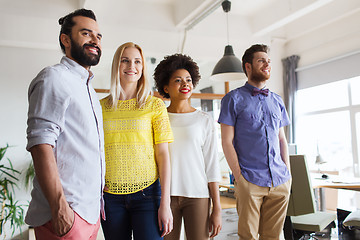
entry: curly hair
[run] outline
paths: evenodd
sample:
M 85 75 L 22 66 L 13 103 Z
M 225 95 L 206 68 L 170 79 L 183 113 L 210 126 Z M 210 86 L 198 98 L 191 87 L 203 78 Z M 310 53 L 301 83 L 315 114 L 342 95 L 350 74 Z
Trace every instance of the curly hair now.
M 165 98 L 170 98 L 169 94 L 164 91 L 164 87 L 167 86 L 172 75 L 176 70 L 183 69 L 187 70 L 191 76 L 193 86 L 195 87 L 199 81 L 201 77 L 199 72 L 199 68 L 196 62 L 189 56 L 182 54 L 172 54 L 174 55 L 165 56 L 163 60 L 159 63 L 155 69 L 153 77 L 155 81 L 155 86 L 158 90 L 159 94 Z

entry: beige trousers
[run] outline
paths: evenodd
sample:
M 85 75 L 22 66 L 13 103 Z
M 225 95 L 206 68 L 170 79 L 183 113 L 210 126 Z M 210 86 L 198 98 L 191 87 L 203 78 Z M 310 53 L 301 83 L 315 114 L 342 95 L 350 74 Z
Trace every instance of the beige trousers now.
M 277 187 L 263 187 L 250 183 L 241 175 L 240 179 L 234 183 L 235 185 L 236 206 L 239 217 L 238 226 L 238 234 L 240 240 L 254 240 L 258 239 L 263 240 L 279 240 L 286 215 L 290 192 L 291 184 L 291 180 Z
M 205 240 L 209 239 L 209 222 L 210 198 L 191 198 L 176 196 L 171 196 L 171 206 L 173 217 L 173 229 L 170 234 L 165 236 L 164 240 L 179 240 L 182 222 L 182 217 L 184 220 L 186 240 Z

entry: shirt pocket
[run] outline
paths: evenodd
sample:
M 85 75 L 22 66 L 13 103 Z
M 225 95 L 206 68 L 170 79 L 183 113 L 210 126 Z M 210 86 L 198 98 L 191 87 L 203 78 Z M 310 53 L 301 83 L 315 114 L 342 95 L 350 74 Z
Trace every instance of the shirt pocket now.
M 257 127 L 261 122 L 261 116 L 260 116 L 257 114 L 245 112 L 241 113 L 243 114 L 240 114 L 237 120 L 238 120 L 238 124 L 248 129 L 250 128 Z
M 281 118 L 281 117 L 280 113 L 274 112 L 270 114 L 271 118 L 271 122 L 273 127 L 275 130 L 280 128 Z
M 244 121 L 250 122 L 255 121 L 259 121 L 260 118 L 261 117 L 256 114 L 245 112 L 244 111 L 241 115 L 240 113 L 239 120 Z

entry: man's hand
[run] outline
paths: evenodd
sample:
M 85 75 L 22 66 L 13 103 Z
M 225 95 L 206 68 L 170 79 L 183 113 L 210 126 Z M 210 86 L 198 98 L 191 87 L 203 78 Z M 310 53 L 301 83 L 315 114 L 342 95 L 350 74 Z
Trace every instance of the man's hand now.
M 45 196 L 49 204 L 51 211 L 52 217 L 52 221 L 53 230 L 56 235 L 61 236 L 67 233 L 71 228 L 73 224 L 74 220 L 74 213 L 66 200 L 63 189 L 60 179 L 56 162 L 54 153 L 51 145 L 45 144 L 38 144 L 40 145 L 33 146 L 30 150 L 33 160 L 37 179 L 40 185 L 41 189 Z
M 74 211 L 70 208 L 67 202 L 65 202 L 64 206 L 60 208 L 58 212 L 53 215 L 52 221 L 52 225 L 54 233 L 58 236 L 62 236 L 69 232 L 71 229 L 74 223 L 75 215 Z
M 233 126 L 228 125 L 221 123 L 221 128 L 222 146 L 224 154 L 224 155 L 231 170 L 234 176 L 235 181 L 239 180 L 241 176 L 241 171 L 239 163 L 237 154 L 233 144 L 235 134 L 235 130 Z

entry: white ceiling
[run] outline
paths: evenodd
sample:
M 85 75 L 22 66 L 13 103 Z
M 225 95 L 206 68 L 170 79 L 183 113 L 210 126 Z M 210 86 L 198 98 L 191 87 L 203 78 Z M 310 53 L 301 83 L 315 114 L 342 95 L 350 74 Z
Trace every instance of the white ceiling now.
M 82 7 L 92 9 L 97 16 L 100 27 L 103 33 L 103 55 L 100 65 L 96 67 L 97 75 L 108 81 L 112 56 L 116 48 L 121 44 L 127 41 L 133 41 L 142 46 L 146 55 L 157 59 L 157 63 L 166 55 L 182 51 L 197 60 L 204 76 L 208 76 L 216 61 L 222 57 L 224 47 L 227 43 L 226 24 L 226 14 L 221 10 L 221 0 L 52 0 L 0 0 L 0 27 L 1 33 L 0 46 L 20 47 L 50 50 L 55 50 L 59 49 L 57 40 L 59 28 L 57 24 L 58 18 L 77 8 Z M 324 44 L 337 38 L 331 34 L 350 35 L 354 32 L 359 32 L 360 23 L 360 0 L 232 0 L 232 9 L 228 14 L 230 43 L 234 48 L 235 54 L 240 58 L 244 50 L 252 44 L 259 42 L 270 44 L 274 39 L 280 40 L 287 47 L 283 54 L 288 55 L 307 50 L 307 46 L 297 43 L 301 39 L 309 39 L 310 35 L 315 44 Z M 187 30 L 195 20 L 194 26 Z M 320 30 L 325 33 L 319 35 Z

